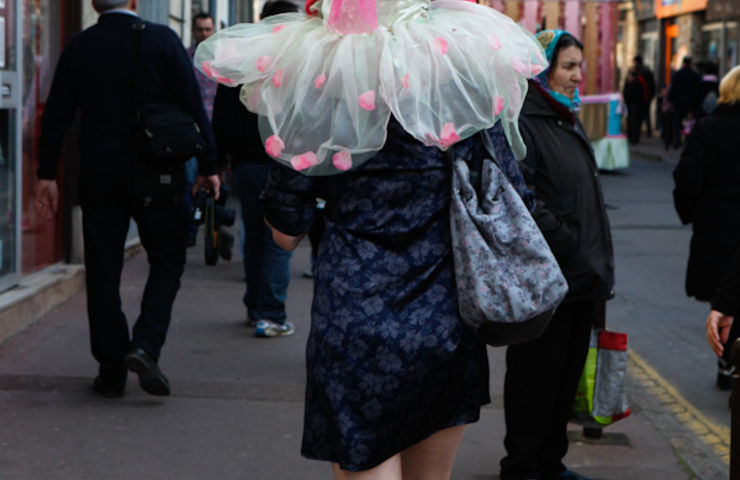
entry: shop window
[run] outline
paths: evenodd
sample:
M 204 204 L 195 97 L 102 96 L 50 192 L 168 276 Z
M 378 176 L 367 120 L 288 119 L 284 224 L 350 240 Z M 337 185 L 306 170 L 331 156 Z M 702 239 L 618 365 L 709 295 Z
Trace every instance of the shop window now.
M 723 62 L 724 66 L 722 73 L 726 73 L 739 64 L 738 53 L 738 47 L 740 40 L 738 33 L 738 24 L 733 22 L 727 24 L 726 35 L 726 44 Z
M 722 35 L 723 33 L 722 24 L 710 24 L 702 27 L 700 57 L 696 60 L 703 62 L 711 62 L 719 65 L 719 60 L 721 52 Z
M 22 122 L 22 188 L 21 211 L 22 246 L 22 273 L 29 273 L 62 260 L 62 221 L 61 208 L 54 221 L 47 221 L 38 217 L 34 211 L 33 198 L 36 176 L 41 115 L 48 96 L 54 71 L 61 47 L 61 6 L 59 0 L 23 0 L 23 40 L 22 105 L 23 109 Z M 64 184 L 60 178 L 60 188 Z

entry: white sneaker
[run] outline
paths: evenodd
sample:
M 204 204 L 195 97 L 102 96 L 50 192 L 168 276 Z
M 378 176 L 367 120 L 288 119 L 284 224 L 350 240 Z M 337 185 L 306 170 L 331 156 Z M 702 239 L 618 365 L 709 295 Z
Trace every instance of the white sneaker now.
M 293 334 L 295 330 L 293 324 L 287 321 L 282 324 L 269 320 L 264 319 L 257 322 L 255 330 L 255 336 L 262 337 L 288 336 Z

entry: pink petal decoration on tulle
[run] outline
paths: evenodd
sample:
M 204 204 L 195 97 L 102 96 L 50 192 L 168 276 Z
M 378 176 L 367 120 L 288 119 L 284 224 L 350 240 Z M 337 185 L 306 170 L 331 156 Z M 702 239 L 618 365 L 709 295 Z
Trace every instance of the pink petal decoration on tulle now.
M 277 25 L 272 29 L 272 33 L 275 34 L 279 33 L 280 31 L 284 29 L 284 25 Z
M 378 19 L 375 0 L 333 0 L 331 6 L 327 23 L 328 27 L 332 30 L 342 34 L 367 33 L 374 31 L 378 25 Z
M 273 74 L 272 78 L 272 82 L 275 86 L 276 87 L 280 87 L 282 83 L 284 74 L 284 70 L 283 69 L 279 69 Z
M 375 109 L 376 94 L 374 90 L 369 90 L 359 95 L 359 103 L 362 108 L 366 110 L 371 111 Z
M 227 77 L 221 76 L 217 74 L 214 74 L 213 78 L 218 82 L 224 84 L 228 86 L 234 85 L 235 81 L 234 80 Z
M 321 74 L 315 78 L 314 83 L 316 89 L 318 89 L 322 87 L 326 80 L 326 75 L 322 73 L 323 74 Z
M 451 123 L 445 123 L 442 127 L 440 138 L 440 143 L 445 149 L 460 140 L 460 138 L 456 131 L 455 126 Z
M 493 34 L 490 34 L 488 38 L 489 44 L 490 47 L 494 50 L 499 50 L 501 47 L 501 43 L 497 36 Z
M 494 98 L 494 115 L 498 115 L 503 109 L 504 105 L 504 98 L 499 96 Z
M 512 61 L 512 65 L 514 69 L 518 74 L 523 75 L 525 74 L 525 69 L 524 65 L 520 59 L 516 58 L 515 57 Z
M 201 65 L 202 71 L 209 77 L 210 77 L 214 76 L 214 71 L 209 62 L 207 61 L 203 61 Z
M 273 58 L 269 56 L 262 56 L 257 60 L 256 64 L 258 71 L 264 73 L 269 67 L 272 62 Z
M 280 157 L 285 146 L 284 143 L 280 137 L 276 135 L 272 135 L 268 137 L 265 143 L 265 150 L 271 157 L 276 158 Z
M 309 151 L 291 158 L 290 162 L 294 169 L 298 171 L 306 169 L 318 164 L 318 159 L 317 155 L 313 152 Z
M 441 37 L 437 37 L 433 42 L 435 47 L 442 55 L 446 55 L 449 47 L 448 43 L 445 39 Z
M 352 163 L 351 154 L 347 151 L 342 151 L 334 154 L 332 158 L 333 165 L 338 169 L 342 171 L 346 171 L 352 167 Z
M 403 77 L 402 81 L 403 87 L 404 85 L 404 89 L 407 93 L 409 90 L 409 79 L 410 77 L 408 73 Z
M 533 75 L 537 75 L 544 71 L 545 67 L 539 64 L 530 64 L 530 70 L 532 74 Z

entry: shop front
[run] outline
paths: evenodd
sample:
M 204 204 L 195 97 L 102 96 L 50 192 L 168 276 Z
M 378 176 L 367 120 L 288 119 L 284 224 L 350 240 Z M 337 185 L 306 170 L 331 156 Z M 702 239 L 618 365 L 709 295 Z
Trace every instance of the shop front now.
M 739 30 L 740 20 L 740 3 L 736 0 L 709 0 L 706 12 L 706 23 L 702 28 L 701 57 L 718 65 L 720 77 L 740 63 L 739 53 L 740 45 L 740 34 Z
M 63 47 L 72 36 L 98 20 L 88 0 L 0 0 L 0 70 L 0 219 L 0 292 L 17 284 L 21 277 L 36 272 L 63 261 L 69 261 L 74 249 L 74 238 L 79 238 L 79 225 L 77 189 L 78 158 L 74 123 L 71 127 L 63 148 L 64 154 L 60 162 L 58 181 L 60 192 L 59 212 L 52 221 L 38 218 L 34 209 L 34 194 L 40 133 L 40 120 L 49 94 L 55 67 Z M 167 3 L 156 0 L 141 0 L 139 12 L 142 17 L 161 23 L 168 23 L 184 36 L 189 36 L 190 4 L 189 0 L 173 0 Z
M 20 192 L 21 188 L 21 170 L 19 150 L 21 142 L 21 73 L 20 68 L 23 53 L 21 48 L 22 42 L 20 16 L 21 0 L 0 0 L 0 219 L 0 289 L 4 289 L 14 284 L 20 276 L 21 268 L 21 236 L 22 212 Z
M 666 85 L 670 84 L 671 74 L 680 68 L 684 57 L 693 57 L 698 54 L 697 45 L 704 23 L 704 12 L 707 7 L 707 0 L 656 0 L 655 6 L 656 10 L 656 16 L 661 22 L 662 45 L 663 45 L 661 68 L 657 71 L 659 79 Z

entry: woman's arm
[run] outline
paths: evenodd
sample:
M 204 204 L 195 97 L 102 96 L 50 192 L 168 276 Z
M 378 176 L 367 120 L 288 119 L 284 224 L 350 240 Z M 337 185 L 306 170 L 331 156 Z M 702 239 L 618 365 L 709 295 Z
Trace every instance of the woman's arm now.
M 273 240 L 282 248 L 286 250 L 294 250 L 308 231 L 313 220 L 313 214 L 316 203 L 316 196 L 313 190 L 314 184 L 314 178 L 305 176 L 279 164 L 274 164 L 270 172 L 266 186 L 261 195 L 261 201 L 263 209 L 265 222 L 271 229 Z
M 305 235 L 305 233 L 300 234 L 296 236 L 286 234 L 273 227 L 267 219 L 265 219 L 265 223 L 271 228 L 272 233 L 272 237 L 276 244 L 285 250 L 291 251 L 295 249 L 299 244 Z

